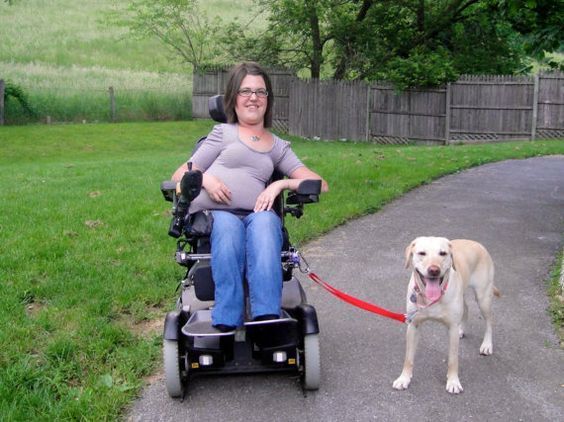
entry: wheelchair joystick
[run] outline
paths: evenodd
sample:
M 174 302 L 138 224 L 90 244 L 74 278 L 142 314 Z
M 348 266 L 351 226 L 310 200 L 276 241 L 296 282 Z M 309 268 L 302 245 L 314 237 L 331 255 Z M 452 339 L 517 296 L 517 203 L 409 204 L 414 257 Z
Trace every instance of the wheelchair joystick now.
M 190 162 L 188 165 L 189 171 L 185 172 L 180 183 L 180 195 L 174 213 L 174 217 L 171 223 L 168 234 L 172 237 L 177 238 L 181 236 L 190 204 L 199 194 L 202 188 L 203 176 L 201 171 L 197 170 L 191 170 L 192 166 Z
M 191 170 L 191 163 L 189 163 L 189 171 L 185 172 L 182 179 L 180 183 L 181 191 L 181 202 L 183 199 L 189 204 L 194 199 L 198 196 L 202 188 L 203 176 L 202 172 L 198 170 Z

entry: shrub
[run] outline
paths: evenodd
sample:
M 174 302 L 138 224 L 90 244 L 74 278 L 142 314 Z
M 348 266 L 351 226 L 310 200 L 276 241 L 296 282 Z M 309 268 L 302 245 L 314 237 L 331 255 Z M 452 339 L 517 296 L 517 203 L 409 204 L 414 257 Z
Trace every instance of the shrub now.
M 19 104 L 24 112 L 31 117 L 35 117 L 37 114 L 31 105 L 29 101 L 27 96 L 24 91 L 21 87 L 8 81 L 5 82 L 4 99 L 5 103 L 7 104 L 11 98 L 15 99 Z

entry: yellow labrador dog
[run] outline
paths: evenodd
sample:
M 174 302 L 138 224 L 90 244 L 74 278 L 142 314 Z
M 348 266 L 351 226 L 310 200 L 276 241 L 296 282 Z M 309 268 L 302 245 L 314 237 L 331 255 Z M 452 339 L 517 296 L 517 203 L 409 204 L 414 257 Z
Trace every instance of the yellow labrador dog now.
M 406 335 L 406 351 L 403 369 L 400 376 L 392 383 L 395 389 L 402 390 L 408 388 L 413 374 L 414 359 L 419 335 L 419 325 L 428 319 L 443 322 L 449 329 L 449 339 L 448 366 L 446 389 L 449 393 L 459 394 L 463 391 L 458 375 L 458 358 L 459 340 L 464 334 L 464 327 L 467 317 L 467 307 L 464 295 L 466 287 L 472 287 L 481 312 L 486 322 L 485 334 L 480 349 L 480 354 L 489 355 L 493 353 L 492 338 L 492 316 L 491 311 L 492 297 L 501 295 L 494 285 L 494 265 L 489 253 L 480 243 L 470 240 L 459 239 L 450 241 L 442 237 L 417 237 L 406 249 L 406 268 L 413 267 L 407 291 L 407 315 L 410 320 Z

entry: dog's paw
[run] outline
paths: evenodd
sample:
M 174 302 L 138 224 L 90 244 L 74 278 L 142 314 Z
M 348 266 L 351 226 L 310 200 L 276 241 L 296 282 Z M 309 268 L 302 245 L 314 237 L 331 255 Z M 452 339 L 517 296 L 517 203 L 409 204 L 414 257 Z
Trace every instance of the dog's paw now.
M 486 356 L 491 355 L 493 352 L 493 346 L 491 342 L 483 342 L 481 346 L 480 347 L 480 354 Z
M 393 383 L 393 388 L 397 390 L 403 390 L 407 389 L 410 383 L 411 379 L 412 378 L 404 375 L 402 375 L 396 379 Z
M 463 389 L 460 382 L 458 377 L 456 377 L 449 380 L 447 380 L 446 387 L 447 392 L 448 392 L 452 394 L 458 394 L 463 392 Z

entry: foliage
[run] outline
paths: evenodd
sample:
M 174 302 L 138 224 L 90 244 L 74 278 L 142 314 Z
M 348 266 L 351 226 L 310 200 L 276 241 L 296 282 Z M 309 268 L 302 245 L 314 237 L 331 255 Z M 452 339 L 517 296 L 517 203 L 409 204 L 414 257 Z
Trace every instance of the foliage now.
M 407 58 L 395 57 L 390 60 L 386 69 L 381 72 L 376 74 L 380 79 L 384 79 L 393 83 L 398 90 L 405 90 L 413 86 L 422 87 L 431 87 L 439 85 L 446 81 L 456 79 L 458 74 L 453 65 L 448 59 L 448 52 L 441 48 L 436 51 L 427 51 L 422 47 L 410 50 L 410 54 Z
M 548 0 L 508 0 L 506 6 L 505 13 L 508 19 L 517 31 L 525 36 L 525 47 L 527 52 L 538 58 L 544 57 L 545 52 L 561 51 L 564 47 L 564 35 L 562 31 L 564 27 L 564 15 L 562 12 L 562 4 L 560 1 Z
M 37 113 L 31 105 L 28 98 L 23 89 L 19 86 L 10 82 L 11 81 L 5 81 L 4 94 L 4 100 L 6 105 L 11 98 L 17 101 L 26 114 L 32 117 L 36 117 Z
M 557 13 L 557 0 L 451 0 L 439 2 L 416 0 L 397 2 L 389 0 L 376 1 L 370 0 L 257 0 L 268 20 L 268 31 L 252 33 L 239 26 L 239 32 L 245 32 L 243 38 L 234 42 L 234 55 L 263 56 L 269 64 L 291 63 L 292 67 L 309 69 L 311 76 L 315 78 L 327 73 L 323 69 L 333 69 L 333 77 L 337 79 L 387 79 L 396 82 L 398 87 L 435 86 L 455 79 L 461 74 L 513 74 L 530 70 L 527 54 L 536 54 L 540 51 L 554 51 L 562 46 L 562 13 Z

